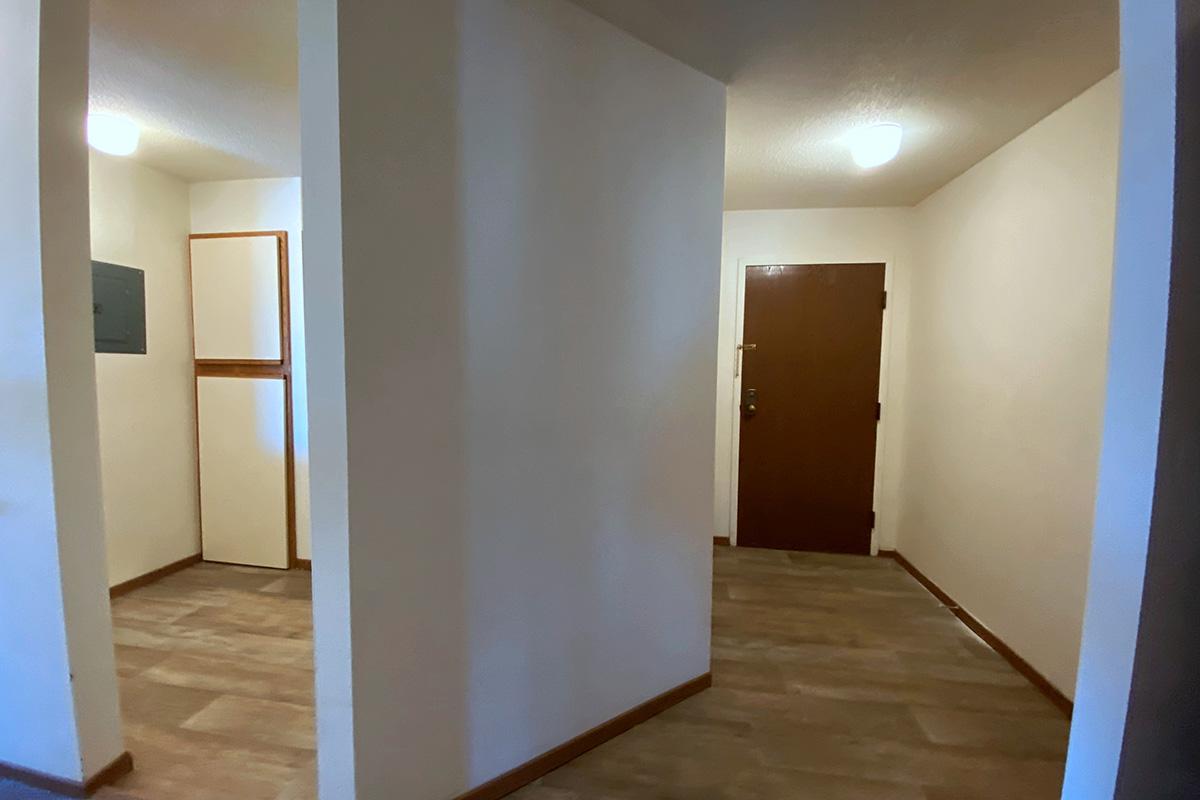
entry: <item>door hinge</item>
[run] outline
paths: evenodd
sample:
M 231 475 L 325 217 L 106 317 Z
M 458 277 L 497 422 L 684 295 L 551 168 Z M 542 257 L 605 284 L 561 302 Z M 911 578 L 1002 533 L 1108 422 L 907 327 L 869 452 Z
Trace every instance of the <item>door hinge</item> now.
M 888 297 L 888 293 L 885 289 L 882 294 L 882 299 L 881 308 L 885 310 L 887 309 Z
M 876 526 L 876 512 L 873 510 L 870 514 L 870 528 L 873 530 Z
M 882 406 L 881 402 L 877 402 L 875 409 L 875 418 L 878 422 L 881 420 L 882 412 Z

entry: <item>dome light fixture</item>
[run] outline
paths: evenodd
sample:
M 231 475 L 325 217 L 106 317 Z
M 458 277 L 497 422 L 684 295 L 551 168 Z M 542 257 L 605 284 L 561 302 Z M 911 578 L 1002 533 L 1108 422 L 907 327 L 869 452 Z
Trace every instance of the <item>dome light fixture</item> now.
M 126 118 L 103 114 L 89 114 L 87 120 L 87 137 L 89 145 L 102 152 L 117 156 L 128 156 L 135 152 L 139 144 L 140 130 L 137 124 Z
M 899 153 L 903 138 L 903 128 L 897 123 L 881 123 L 859 129 L 851 134 L 848 141 L 853 159 L 860 168 L 868 169 L 880 166 L 893 160 Z

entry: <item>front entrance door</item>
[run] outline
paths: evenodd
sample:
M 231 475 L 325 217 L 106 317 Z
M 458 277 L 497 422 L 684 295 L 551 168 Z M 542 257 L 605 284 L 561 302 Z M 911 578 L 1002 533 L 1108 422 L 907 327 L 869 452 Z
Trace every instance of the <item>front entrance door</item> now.
M 874 521 L 873 494 L 879 392 L 885 268 L 883 264 L 841 264 L 747 267 L 744 318 L 737 522 L 737 543 L 742 546 L 841 553 L 869 554 Z

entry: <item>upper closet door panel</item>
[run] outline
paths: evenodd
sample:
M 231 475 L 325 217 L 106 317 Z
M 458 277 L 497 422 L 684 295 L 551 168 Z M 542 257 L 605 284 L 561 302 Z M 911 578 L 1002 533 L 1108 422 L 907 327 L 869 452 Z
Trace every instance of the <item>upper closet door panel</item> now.
M 283 358 L 281 335 L 281 307 L 279 241 L 276 236 L 243 236 L 191 239 L 191 257 L 194 315 L 195 356 L 199 360 L 247 360 L 280 362 Z

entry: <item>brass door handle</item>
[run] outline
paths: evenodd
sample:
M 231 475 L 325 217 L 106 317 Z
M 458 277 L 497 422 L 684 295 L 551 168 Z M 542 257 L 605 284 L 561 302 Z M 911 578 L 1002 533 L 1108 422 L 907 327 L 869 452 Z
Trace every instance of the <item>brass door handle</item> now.
M 757 350 L 757 344 L 739 344 L 736 346 L 737 356 L 735 359 L 735 377 L 741 376 L 742 371 L 742 361 L 746 352 L 752 352 Z

